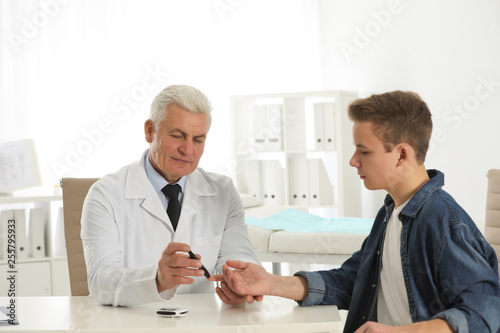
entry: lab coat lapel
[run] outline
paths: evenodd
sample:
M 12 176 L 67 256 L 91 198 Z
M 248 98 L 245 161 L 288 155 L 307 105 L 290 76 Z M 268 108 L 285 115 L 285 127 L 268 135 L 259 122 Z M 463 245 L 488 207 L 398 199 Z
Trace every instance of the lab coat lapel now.
M 188 175 L 186 183 L 184 196 L 183 198 L 180 218 L 176 233 L 181 233 L 185 230 L 189 230 L 191 224 L 193 223 L 195 214 L 204 208 L 206 204 L 206 198 L 204 197 L 214 196 L 215 192 L 198 168 L 192 174 Z
M 141 159 L 134 164 L 131 165 L 128 172 L 125 187 L 125 199 L 144 199 L 141 205 L 142 208 L 160 220 L 173 231 L 171 223 L 165 221 L 169 221 L 168 216 L 164 207 L 158 197 L 158 195 L 146 175 L 144 164 L 144 154 Z

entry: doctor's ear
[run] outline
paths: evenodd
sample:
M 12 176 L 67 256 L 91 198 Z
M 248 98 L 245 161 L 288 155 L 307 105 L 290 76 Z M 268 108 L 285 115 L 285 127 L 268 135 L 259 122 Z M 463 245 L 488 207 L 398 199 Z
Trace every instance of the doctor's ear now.
M 145 122 L 144 126 L 145 138 L 148 143 L 150 143 L 153 141 L 153 137 L 155 130 L 155 126 L 152 120 L 150 119 L 149 119 Z

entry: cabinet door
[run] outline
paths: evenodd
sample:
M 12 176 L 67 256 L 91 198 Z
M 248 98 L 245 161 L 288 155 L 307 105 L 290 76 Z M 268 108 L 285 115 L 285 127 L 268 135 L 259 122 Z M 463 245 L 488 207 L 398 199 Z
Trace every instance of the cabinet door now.
M 67 259 L 54 259 L 52 262 L 52 276 L 53 280 L 52 287 L 52 296 L 71 296 L 71 290 L 69 276 L 69 271 Z
M 51 267 L 49 261 L 44 261 L 42 262 L 35 262 L 17 263 L 15 270 L 16 271 L 15 278 L 15 287 L 14 291 L 16 296 L 52 296 L 51 279 Z M 11 275 L 7 273 L 8 269 L 7 264 L 0 264 L 0 272 L 3 272 L 7 278 L 4 278 L 0 279 L 0 296 L 7 297 L 9 290 L 11 287 L 10 280 L 6 279 Z

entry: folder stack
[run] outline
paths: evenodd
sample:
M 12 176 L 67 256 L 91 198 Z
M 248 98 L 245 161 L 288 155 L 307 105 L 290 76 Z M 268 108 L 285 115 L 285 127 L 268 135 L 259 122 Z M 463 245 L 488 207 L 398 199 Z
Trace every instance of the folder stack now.
M 267 105 L 253 105 L 253 134 L 255 147 L 258 152 L 271 151 L 280 151 L 283 149 L 282 138 L 283 140 L 282 131 L 282 120 L 283 122 L 282 108 L 282 104 L 271 104 Z
M 335 150 L 336 146 L 335 133 L 335 123 L 334 102 L 329 102 L 327 103 L 314 103 L 313 107 L 314 121 L 314 150 L 319 151 L 331 151 Z
M 46 256 L 45 251 L 45 236 L 44 223 L 43 208 L 34 208 L 30 210 L 29 225 L 29 253 L 30 257 L 35 258 L 42 258 Z

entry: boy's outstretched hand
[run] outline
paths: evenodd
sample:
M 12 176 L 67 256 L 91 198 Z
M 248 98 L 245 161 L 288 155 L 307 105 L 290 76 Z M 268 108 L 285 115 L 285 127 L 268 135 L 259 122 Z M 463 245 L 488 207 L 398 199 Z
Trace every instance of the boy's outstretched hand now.
M 251 303 L 255 300 L 259 301 L 263 299 L 263 295 L 279 296 L 299 301 L 304 299 L 307 295 L 308 291 L 307 281 L 303 278 L 299 276 L 279 276 L 268 273 L 263 267 L 254 263 L 229 260 L 223 266 L 223 274 L 211 277 L 209 280 L 214 281 L 221 281 L 221 290 L 216 291 L 222 300 L 236 300 L 236 295 L 243 297 L 244 301 Z M 223 296 L 220 292 L 224 292 Z
M 262 266 L 252 263 L 230 260 L 229 259 L 223 267 L 223 274 L 217 275 L 213 275 L 208 279 L 211 281 L 221 281 L 221 286 L 216 288 L 216 292 L 222 301 L 227 304 L 241 304 L 245 302 L 252 303 L 255 301 L 262 301 L 264 293 L 259 293 L 259 290 L 266 290 L 264 279 L 272 275 L 266 272 Z

